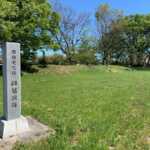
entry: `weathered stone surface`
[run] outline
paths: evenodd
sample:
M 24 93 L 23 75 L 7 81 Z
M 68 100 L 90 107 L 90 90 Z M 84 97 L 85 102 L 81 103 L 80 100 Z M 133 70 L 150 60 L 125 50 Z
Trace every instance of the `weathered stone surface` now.
M 20 71 L 21 73 L 20 64 L 20 45 L 19 43 L 7 42 L 3 45 L 3 76 L 4 100 L 4 116 L 5 120 L 12 120 L 20 117 L 21 115 L 21 82 Z
M 54 135 L 55 134 L 55 130 L 51 129 L 47 126 L 42 124 L 36 120 L 30 117 L 25 118 L 27 119 L 29 126 L 30 130 L 22 133 L 18 133 L 17 135 L 9 137 L 4 139 L 0 139 L 0 150 L 2 149 L 3 150 L 11 150 L 16 143 L 16 142 L 27 143 L 32 141 L 36 142 L 44 138 L 46 138 L 50 135 Z
M 28 121 L 25 117 L 21 116 L 21 117 L 16 119 L 7 121 L 5 120 L 0 120 L 0 137 L 4 139 L 5 138 L 7 138 L 15 135 L 20 134 L 24 132 L 26 132 L 30 130 Z

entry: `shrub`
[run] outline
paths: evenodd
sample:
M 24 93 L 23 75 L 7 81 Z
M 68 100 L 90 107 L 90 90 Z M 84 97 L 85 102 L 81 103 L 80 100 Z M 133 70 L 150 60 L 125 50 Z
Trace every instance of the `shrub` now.
M 39 67 L 44 68 L 46 68 L 48 63 L 47 58 L 45 57 L 43 57 L 39 59 Z
M 29 61 L 22 60 L 21 64 L 21 68 L 22 70 L 27 72 L 30 73 L 34 73 L 38 72 L 38 69 L 32 67 L 32 63 L 28 62 Z
M 2 75 L 2 65 L 0 65 L 0 75 Z
M 52 56 L 45 56 L 45 58 L 40 57 L 39 60 L 39 64 L 46 64 L 44 65 L 50 64 L 61 65 L 65 65 L 66 63 L 67 62 L 65 57 L 61 55 L 54 55 Z
M 97 64 L 97 60 L 94 52 L 89 50 L 89 51 L 84 50 L 86 51 L 81 51 L 78 53 L 74 55 L 74 60 L 77 62 L 75 63 L 88 65 L 93 64 L 93 65 Z
M 65 65 L 66 63 L 66 58 L 64 56 L 60 55 L 53 55 L 55 56 L 48 57 L 48 61 L 52 64 L 59 65 Z

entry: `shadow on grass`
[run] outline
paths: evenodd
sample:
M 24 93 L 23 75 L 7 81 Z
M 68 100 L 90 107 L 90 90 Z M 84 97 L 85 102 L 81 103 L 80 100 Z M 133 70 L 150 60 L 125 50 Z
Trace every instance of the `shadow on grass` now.
M 2 65 L 0 65 L 0 76 L 2 76 Z
M 23 66 L 21 72 L 21 77 L 23 74 L 23 72 L 30 73 L 38 73 L 39 71 L 40 70 L 36 68 L 28 65 L 29 66 Z M 3 75 L 2 66 L 1 64 L 0 66 L 0 76 L 2 76 Z
M 146 67 L 140 66 L 136 66 L 124 65 L 120 65 L 118 66 L 125 67 L 125 70 L 134 71 L 150 71 L 150 66 L 144 66 Z
M 132 70 L 141 71 L 150 71 L 150 66 L 146 67 L 131 67 Z
M 41 68 L 47 68 L 48 66 L 44 64 L 39 64 L 38 67 Z
M 21 65 L 22 72 L 33 73 L 38 73 L 39 71 L 40 70 L 32 66 L 32 64 L 24 62 L 24 63 L 21 64 Z

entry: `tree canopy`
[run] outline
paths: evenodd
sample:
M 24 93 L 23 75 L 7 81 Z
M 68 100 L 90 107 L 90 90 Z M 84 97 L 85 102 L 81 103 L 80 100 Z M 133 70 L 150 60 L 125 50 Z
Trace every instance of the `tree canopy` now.
M 55 45 L 54 40 L 53 42 L 52 32 L 54 36 L 58 30 L 58 26 L 60 17 L 57 13 L 52 11 L 51 6 L 48 2 L 47 0 L 0 0 L 0 41 L 4 42 L 7 41 L 12 41 L 21 43 L 22 49 L 24 51 L 24 55 L 25 55 L 29 56 L 29 52 L 32 50 L 36 50 L 42 46 L 54 47 Z
M 53 9 L 60 14 L 61 18 L 61 20 L 59 26 L 59 33 L 54 36 L 57 44 L 59 45 L 59 49 L 65 54 L 67 58 L 69 63 L 73 63 L 73 55 L 78 52 L 78 47 L 80 46 L 82 38 L 87 35 L 87 29 L 90 21 L 90 17 L 89 13 L 76 13 L 72 8 L 68 7 L 66 7 L 58 1 L 56 0 L 51 2 L 53 3 Z
M 99 50 L 102 56 L 103 62 L 105 64 L 109 64 L 116 63 L 129 65 L 134 66 L 145 66 L 147 62 L 150 58 L 149 54 L 150 42 L 150 15 L 140 15 L 136 14 L 136 15 L 123 16 L 119 10 L 113 10 L 107 5 L 100 5 L 100 6 L 96 12 L 97 25 L 98 33 L 100 33 L 98 38 L 99 42 Z

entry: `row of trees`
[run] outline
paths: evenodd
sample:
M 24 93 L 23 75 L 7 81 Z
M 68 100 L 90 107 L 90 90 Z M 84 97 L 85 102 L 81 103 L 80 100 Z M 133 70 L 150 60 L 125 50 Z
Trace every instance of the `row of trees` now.
M 139 15 L 123 16 L 121 11 L 117 10 L 113 10 L 107 5 L 101 5 L 98 9 L 96 13 L 97 24 L 97 28 L 99 32 L 99 48 L 100 52 L 102 55 L 102 59 L 104 64 L 110 64 L 115 63 L 134 66 L 145 66 L 150 64 L 150 15 Z
M 75 11 L 68 7 L 63 6 L 58 0 L 51 0 L 50 4 L 48 0 L 4 0 L 0 2 L 0 42 L 11 41 L 20 42 L 22 47 L 23 53 L 23 63 L 26 63 L 34 54 L 37 49 L 42 49 L 44 58 L 45 58 L 45 49 L 61 50 L 66 58 L 64 59 L 70 64 L 78 63 L 91 64 L 97 64 L 98 61 L 104 64 L 118 64 L 136 66 L 145 66 L 150 64 L 150 15 L 138 15 L 124 16 L 122 11 L 113 9 L 106 4 L 100 5 L 97 9 L 95 13 L 96 23 L 96 27 L 94 27 L 90 24 L 91 20 L 91 15 L 88 13 L 76 13 Z M 96 33 L 90 32 L 92 31 Z

